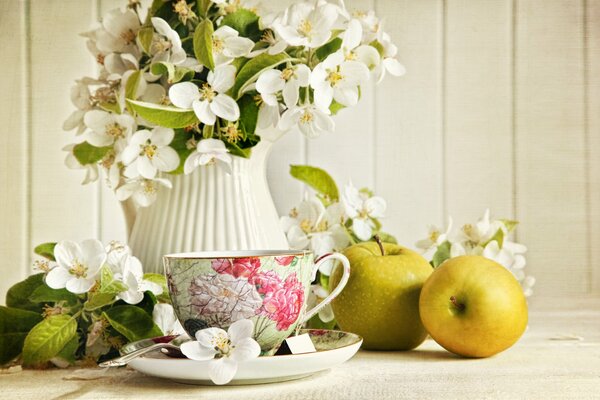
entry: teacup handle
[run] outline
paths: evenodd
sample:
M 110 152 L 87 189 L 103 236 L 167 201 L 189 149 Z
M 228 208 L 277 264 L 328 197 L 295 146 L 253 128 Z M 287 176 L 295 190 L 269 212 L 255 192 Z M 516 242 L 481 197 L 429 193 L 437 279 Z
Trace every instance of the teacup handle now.
M 307 321 L 320 311 L 323 307 L 331 302 L 343 290 L 349 279 L 350 273 L 350 264 L 348 259 L 340 253 L 330 253 L 319 258 L 314 265 L 313 276 L 315 276 L 320 266 L 325 262 L 332 259 L 338 260 L 342 263 L 343 269 L 343 274 L 340 281 L 334 290 L 329 295 L 313 308 L 307 311 L 303 319 L 302 324 Z

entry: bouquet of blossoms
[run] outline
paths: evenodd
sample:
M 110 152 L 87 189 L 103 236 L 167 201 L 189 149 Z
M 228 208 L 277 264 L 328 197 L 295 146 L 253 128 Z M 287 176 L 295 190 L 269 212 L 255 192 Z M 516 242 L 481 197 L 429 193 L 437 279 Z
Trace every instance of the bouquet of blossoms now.
M 113 242 L 106 246 L 97 240 L 85 240 L 80 243 L 65 241 L 57 243 L 47 243 L 36 247 L 35 252 L 45 258 L 36 261 L 34 265 L 40 272 L 11 287 L 6 296 L 6 306 L 0 306 L 0 332 L 3 338 L 0 342 L 0 366 L 9 363 L 17 358 L 26 367 L 43 367 L 51 363 L 61 368 L 76 363 L 95 366 L 97 361 L 117 356 L 119 348 L 126 343 L 152 337 L 181 334 L 184 330 L 177 321 L 170 303 L 164 276 L 157 274 L 143 274 L 141 262 L 130 254 L 129 248 L 119 243 Z
M 213 163 L 228 168 L 233 156 L 250 157 L 252 148 L 261 140 L 259 133 L 273 128 L 283 132 L 297 125 L 302 133 L 311 138 L 334 130 L 332 115 L 342 108 L 355 105 L 360 98 L 360 87 L 373 77 L 380 81 L 387 72 L 400 76 L 405 70 L 395 58 L 397 50 L 373 12 L 348 12 L 342 0 L 331 2 L 323 0 L 298 2 L 278 14 L 265 12 L 254 0 L 154 0 L 148 11 L 141 8 L 139 0 L 130 0 L 127 8 L 113 10 L 103 17 L 100 25 L 85 35 L 88 47 L 98 63 L 98 76 L 79 79 L 70 96 L 77 109 L 63 125 L 66 130 L 75 130 L 83 139 L 67 147 L 67 167 L 86 170 L 85 184 L 96 180 L 101 170 L 120 201 L 131 199 L 140 206 L 147 206 L 155 200 L 158 187 L 173 185 L 163 174 L 191 173 L 197 167 Z
M 452 218 L 449 218 L 447 229 L 443 230 L 430 225 L 428 237 L 417 242 L 416 246 L 422 250 L 426 259 L 428 259 L 434 268 L 440 265 L 447 259 L 463 255 L 480 255 L 498 262 L 512 273 L 522 286 L 525 296 L 530 296 L 533 292 L 532 288 L 535 283 L 535 278 L 525 274 L 524 268 L 526 264 L 525 254 L 527 249 L 524 245 L 510 240 L 511 234 L 519 222 L 505 219 L 490 220 L 490 211 L 486 210 L 483 217 L 476 224 L 466 224 L 457 230 L 453 230 Z
M 295 165 L 291 167 L 291 175 L 305 183 L 314 190 L 285 216 L 280 219 L 291 248 L 312 250 L 316 259 L 328 253 L 341 251 L 350 245 L 371 240 L 377 234 L 383 241 L 396 243 L 396 239 L 389 234 L 382 232 L 379 219 L 384 217 L 387 205 L 384 199 L 375 195 L 367 188 L 357 189 L 352 183 L 348 183 L 341 194 L 334 180 L 323 170 L 315 167 Z M 334 262 L 328 262 L 321 265 L 314 283 L 311 287 L 309 307 L 329 294 L 329 278 Z M 311 327 L 333 328 L 336 324 L 331 306 L 327 305 L 307 324 Z

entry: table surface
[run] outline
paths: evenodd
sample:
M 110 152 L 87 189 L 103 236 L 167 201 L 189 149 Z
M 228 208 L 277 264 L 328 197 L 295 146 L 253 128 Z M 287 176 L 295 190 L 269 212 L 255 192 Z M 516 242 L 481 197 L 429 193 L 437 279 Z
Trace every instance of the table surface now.
M 518 343 L 510 349 L 494 357 L 486 359 L 461 359 L 449 353 L 429 339 L 417 349 L 409 352 L 376 352 L 360 351 L 353 359 L 334 369 L 300 380 L 282 383 L 236 387 L 209 387 L 186 385 L 149 377 L 129 369 L 112 369 L 103 373 L 93 370 L 57 369 L 41 371 L 28 370 L 0 374 L 0 385 L 5 399 L 42 399 L 113 399 L 134 398 L 157 399 L 242 399 L 247 400 L 286 399 L 398 399 L 402 398 L 519 399 L 600 399 L 600 299 L 560 300 L 531 312 L 529 329 Z M 83 380 L 85 373 L 95 379 Z

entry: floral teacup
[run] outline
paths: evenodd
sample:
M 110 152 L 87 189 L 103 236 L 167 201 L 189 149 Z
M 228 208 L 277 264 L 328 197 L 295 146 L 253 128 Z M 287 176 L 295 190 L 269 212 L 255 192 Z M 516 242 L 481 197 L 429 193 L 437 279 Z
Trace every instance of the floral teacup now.
M 273 354 L 284 340 L 298 327 L 313 316 L 341 292 L 349 278 L 350 268 L 347 258 L 341 254 L 334 253 L 321 257 L 316 263 L 311 252 L 303 251 L 283 250 L 279 251 L 244 251 L 183 253 L 166 255 L 163 259 L 171 299 L 177 316 L 187 333 L 193 337 L 196 331 L 210 327 L 226 329 L 234 322 L 241 319 L 251 319 L 254 324 L 254 339 L 259 343 L 263 354 Z M 310 286 L 320 265 L 331 259 L 339 260 L 344 268 L 344 274 L 338 286 L 320 303 L 310 310 L 306 310 Z

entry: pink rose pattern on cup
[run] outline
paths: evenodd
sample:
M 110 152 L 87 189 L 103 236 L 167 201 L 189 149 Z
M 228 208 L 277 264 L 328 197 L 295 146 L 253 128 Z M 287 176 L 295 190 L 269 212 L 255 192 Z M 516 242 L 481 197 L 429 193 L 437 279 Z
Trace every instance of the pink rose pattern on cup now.
M 211 265 L 216 274 L 206 274 L 196 277 L 190 285 L 188 291 L 193 300 L 191 305 L 194 312 L 211 324 L 228 324 L 243 318 L 248 318 L 255 315 L 263 316 L 276 323 L 276 330 L 285 331 L 296 322 L 300 314 L 304 300 L 304 288 L 295 273 L 291 273 L 284 280 L 274 271 L 260 271 L 261 261 L 257 256 L 249 258 L 223 259 L 212 260 Z M 294 256 L 275 257 L 277 264 L 287 266 L 297 262 Z

